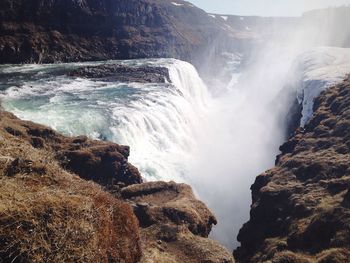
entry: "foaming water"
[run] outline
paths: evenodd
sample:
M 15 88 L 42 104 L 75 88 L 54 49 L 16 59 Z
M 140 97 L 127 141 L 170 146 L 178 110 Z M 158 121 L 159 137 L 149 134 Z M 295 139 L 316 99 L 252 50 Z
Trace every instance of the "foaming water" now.
M 248 70 L 242 71 L 240 67 L 241 56 L 233 56 L 226 69 L 232 76 L 228 83 L 210 85 L 209 90 L 199 76 L 192 64 L 172 59 L 143 60 L 106 62 L 124 64 L 130 66 L 162 66 L 168 68 L 171 83 L 124 83 L 68 77 L 62 73 L 86 64 L 68 64 L 41 66 L 11 66 L 0 69 L 3 105 L 8 110 L 13 112 L 19 117 L 48 125 L 68 135 L 84 134 L 97 139 L 105 139 L 131 146 L 130 161 L 139 168 L 143 176 L 148 180 L 171 180 L 190 183 L 200 198 L 205 201 L 218 217 L 219 224 L 214 230 L 212 236 L 220 241 L 229 248 L 239 245 L 235 240 L 239 229 L 249 217 L 249 206 L 251 202 L 249 186 L 253 183 L 255 176 L 272 166 L 276 154 L 283 137 L 283 129 L 279 128 L 278 118 L 280 110 L 275 104 L 276 97 L 283 87 L 289 67 L 288 58 L 283 58 L 276 62 L 274 67 L 269 66 L 271 53 L 262 52 L 266 58 L 251 65 Z
M 271 117 L 271 110 L 268 106 L 281 84 L 268 82 L 270 86 L 268 90 L 262 90 L 261 85 L 266 79 L 266 74 L 242 73 L 240 69 L 241 56 L 233 56 L 226 69 L 232 74 L 231 80 L 224 86 L 210 85 L 210 93 L 193 66 L 188 63 L 172 59 L 143 60 L 106 62 L 124 64 L 130 66 L 162 66 L 168 68 L 171 83 L 124 83 L 68 77 L 62 73 L 87 65 L 97 65 L 102 63 L 75 64 L 11 66 L 0 69 L 3 106 L 21 118 L 48 125 L 59 131 L 69 135 L 85 134 L 96 139 L 104 139 L 131 146 L 130 162 L 137 166 L 146 180 L 171 180 L 190 183 L 196 192 L 214 211 L 218 217 L 219 223 L 211 236 L 219 240 L 229 248 L 233 246 L 238 230 L 249 215 L 250 193 L 249 188 L 255 176 L 271 165 L 278 148 L 281 136 L 276 131 L 275 119 Z M 251 74 L 262 77 L 252 79 Z
M 154 60 L 114 61 L 105 62 L 111 64 L 116 63 L 131 66 L 162 66 L 168 68 L 171 83 L 128 83 L 101 81 L 69 77 L 63 74 L 71 70 L 84 66 L 97 65 L 103 63 L 78 63 L 43 65 L 5 66 L 0 68 L 2 93 L 1 97 L 4 108 L 12 112 L 21 118 L 44 124 L 68 135 L 75 135 L 84 134 L 96 139 L 104 139 L 131 146 L 130 161 L 138 167 L 144 177 L 148 180 L 165 180 L 188 181 L 188 167 L 193 157 L 193 151 L 195 143 L 196 131 L 205 117 L 206 108 L 210 102 L 210 97 L 204 84 L 192 64 L 172 59 L 159 59 Z

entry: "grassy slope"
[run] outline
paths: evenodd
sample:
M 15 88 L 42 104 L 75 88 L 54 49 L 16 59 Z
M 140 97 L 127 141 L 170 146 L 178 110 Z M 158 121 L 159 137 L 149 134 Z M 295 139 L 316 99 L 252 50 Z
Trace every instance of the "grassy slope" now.
M 24 138 L 10 134 L 9 127 L 21 129 L 23 123 L 7 113 L 0 112 L 0 258 L 6 262 L 136 262 L 140 256 L 139 232 L 137 221 L 129 205 L 113 197 L 104 191 L 97 184 L 85 181 L 63 169 L 54 158 L 54 153 L 46 148 L 36 149 Z

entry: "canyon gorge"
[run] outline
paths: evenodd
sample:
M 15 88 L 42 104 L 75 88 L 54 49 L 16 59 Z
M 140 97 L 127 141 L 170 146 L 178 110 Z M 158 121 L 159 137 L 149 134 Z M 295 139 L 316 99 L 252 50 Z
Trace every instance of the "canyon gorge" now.
M 0 229 L 0 257 L 3 262 L 210 262 L 217 263 L 240 262 L 297 262 L 340 263 L 350 261 L 349 165 L 350 161 L 349 127 L 350 102 L 350 6 L 337 7 L 306 12 L 300 17 L 259 17 L 208 13 L 188 2 L 180 0 L 49 0 L 5 0 L 0 3 L 0 178 L 1 182 Z

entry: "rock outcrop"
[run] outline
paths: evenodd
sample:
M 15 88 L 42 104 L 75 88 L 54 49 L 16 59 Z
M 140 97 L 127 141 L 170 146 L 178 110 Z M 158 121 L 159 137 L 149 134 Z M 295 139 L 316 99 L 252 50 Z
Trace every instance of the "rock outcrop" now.
M 77 77 L 89 78 L 94 79 L 101 79 L 109 81 L 133 82 L 144 83 L 160 83 L 171 82 L 168 69 L 163 67 L 134 67 L 126 66 L 118 64 L 103 64 L 105 65 L 94 66 L 90 66 L 78 69 L 69 73 L 70 76 Z
M 47 127 L 30 122 L 20 120 L 10 113 L 0 111 L 0 261 L 5 262 L 119 262 L 134 263 L 138 262 L 177 263 L 187 262 L 192 263 L 204 262 L 213 263 L 234 263 L 232 255 L 217 242 L 208 238 L 212 225 L 216 223 L 216 218 L 204 203 L 196 199 L 190 187 L 184 184 L 157 182 L 143 183 L 138 170 L 128 162 L 129 148 L 114 143 L 90 140 L 84 136 L 70 138 L 61 135 Z
M 225 28 L 220 22 L 213 20 L 202 10 L 183 0 L 62 0 L 47 1 L 43 0 L 5 0 L 0 3 L 0 63 L 44 62 L 75 61 L 161 57 L 173 57 L 189 61 L 199 52 L 219 38 L 222 39 L 221 44 L 232 35 L 230 28 Z
M 242 245 L 234 252 L 237 262 L 350 262 L 350 211 L 349 207 L 350 177 L 350 77 L 342 83 L 330 88 L 322 93 L 314 102 L 314 115 L 304 128 L 298 129 L 292 137 L 280 148 L 281 152 L 276 161 L 276 167 L 259 176 L 251 187 L 253 202 L 250 214 L 250 220 L 244 225 L 239 234 L 238 239 Z
M 149 182 L 151 183 L 138 184 L 123 188 L 121 192 L 122 197 L 129 202 L 132 206 L 141 226 L 141 242 L 144 254 L 140 262 L 157 262 L 161 263 L 176 262 L 180 263 L 184 262 L 193 263 L 201 262 L 216 263 L 229 263 L 233 262 L 233 258 L 228 251 L 217 242 L 207 238 L 211 230 L 213 224 L 217 223 L 215 216 L 212 213 L 202 202 L 196 199 L 191 189 L 188 185 L 182 184 L 159 182 Z
M 36 149 L 41 149 L 49 151 L 53 153 L 55 159 L 59 161 L 60 165 L 66 169 L 78 175 L 85 180 L 91 180 L 100 184 L 106 187 L 112 187 L 120 185 L 128 185 L 142 182 L 142 179 L 136 167 L 130 164 L 127 159 L 129 155 L 129 147 L 115 144 L 109 142 L 97 141 L 91 140 L 84 136 L 70 138 L 62 135 L 45 126 L 25 121 L 20 120 L 12 114 L 5 112 L 0 112 L 3 130 L 12 135 L 31 144 Z M 12 170 L 16 170 L 16 163 L 14 163 Z
M 137 220 L 130 206 L 124 202 L 103 191 L 99 185 L 82 179 L 64 170 L 57 161 L 53 147 L 57 146 L 59 141 L 64 144 L 63 138 L 47 128 L 18 120 L 10 114 L 0 112 L 0 261 L 5 263 L 16 262 L 117 262 L 136 263 L 141 257 L 140 235 Z M 71 139 L 67 139 L 72 147 L 86 140 L 75 138 L 73 143 Z M 29 135 L 29 131 L 36 131 L 35 135 Z

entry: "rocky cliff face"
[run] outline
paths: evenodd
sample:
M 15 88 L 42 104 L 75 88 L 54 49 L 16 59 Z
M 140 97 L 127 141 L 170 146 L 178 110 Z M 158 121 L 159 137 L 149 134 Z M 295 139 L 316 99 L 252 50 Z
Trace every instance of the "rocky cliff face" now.
M 159 182 L 143 183 L 138 170 L 128 162 L 129 147 L 119 145 L 112 143 L 91 140 L 83 136 L 70 138 L 63 136 L 44 126 L 20 120 L 10 113 L 0 111 L 0 260 L 4 262 L 122 262 L 131 263 L 140 262 L 175 263 L 190 262 L 227 263 L 234 262 L 229 252 L 218 243 L 207 238 L 213 225 L 217 223 L 215 217 L 205 204 L 196 199 L 189 186 L 182 184 Z
M 79 159 L 80 168 L 93 166 L 91 171 L 78 170 L 77 174 L 88 179 L 92 171 L 98 170 L 103 182 L 109 177 L 124 178 L 124 175 L 118 175 L 124 168 L 117 166 L 123 163 L 129 166 L 122 154 L 127 155 L 128 149 L 122 146 L 102 144 L 82 138 L 63 138 L 48 128 L 19 120 L 11 114 L 0 111 L 0 262 L 75 262 L 137 262 L 141 256 L 140 234 L 138 228 L 138 222 L 130 206 L 123 201 L 115 198 L 96 184 L 82 179 L 62 168 L 62 164 L 57 159 L 57 154 L 72 154 Z M 74 170 L 74 162 L 68 161 L 69 170 Z M 105 164 L 109 164 L 109 172 L 104 170 Z M 89 179 L 96 179 L 95 175 Z
M 70 138 L 63 136 L 44 126 L 29 122 L 22 121 L 18 119 L 10 113 L 2 112 L 2 119 L 7 121 L 4 129 L 8 134 L 26 141 L 35 149 L 40 149 L 49 151 L 53 153 L 53 157 L 57 160 L 62 167 L 78 175 L 85 180 L 92 180 L 106 187 L 111 187 L 122 184 L 127 185 L 143 182 L 137 168 L 128 163 L 129 147 L 101 141 L 93 141 L 84 136 Z M 13 168 L 9 167 L 8 172 L 11 174 L 18 170 L 16 167 L 18 161 L 16 161 Z
M 221 23 L 211 19 L 204 11 L 182 0 L 171 1 L 167 0 L 57 0 L 50 1 L 36 0 L 5 0 L 0 3 L 0 63 L 41 62 L 75 61 L 113 59 L 145 58 L 152 57 L 170 57 L 179 58 L 187 61 L 196 56 L 196 52 L 203 49 L 219 37 L 228 38 L 231 33 L 229 29 L 223 27 Z
M 315 100 L 313 116 L 303 129 L 298 129 L 292 137 L 280 148 L 281 152 L 276 161 L 276 167 L 259 176 L 251 187 L 253 202 L 250 215 L 250 220 L 244 225 L 239 234 L 238 239 L 242 244 L 234 253 L 238 262 L 348 262 L 350 258 L 349 248 L 350 244 L 350 212 L 349 208 L 350 172 L 350 78 L 347 78 L 344 82 L 325 91 Z
M 179 263 L 185 262 L 192 263 L 204 262 L 217 263 L 234 263 L 233 259 L 226 249 L 217 242 L 208 238 L 212 225 L 217 223 L 216 218 L 204 203 L 196 199 L 191 189 L 188 185 L 171 182 L 167 183 L 163 182 L 149 182 L 151 183 L 137 184 L 122 189 L 121 196 L 131 204 L 139 221 L 141 229 L 141 242 L 144 254 L 140 262 Z

